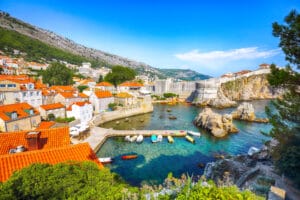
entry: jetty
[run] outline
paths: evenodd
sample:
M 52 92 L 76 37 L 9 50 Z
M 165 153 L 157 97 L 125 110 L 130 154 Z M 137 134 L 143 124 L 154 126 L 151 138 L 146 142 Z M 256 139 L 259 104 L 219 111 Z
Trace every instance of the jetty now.
M 154 134 L 157 135 L 161 135 L 165 137 L 169 136 L 176 137 L 185 137 L 188 133 L 184 130 L 119 130 L 109 129 L 98 127 L 93 127 L 90 131 L 90 136 L 85 139 L 81 141 L 72 141 L 72 143 L 83 143 L 87 142 L 95 152 L 97 152 L 105 142 L 107 138 L 114 137 L 124 137 L 128 135 L 132 136 L 133 135 L 142 135 L 145 137 L 149 137 Z

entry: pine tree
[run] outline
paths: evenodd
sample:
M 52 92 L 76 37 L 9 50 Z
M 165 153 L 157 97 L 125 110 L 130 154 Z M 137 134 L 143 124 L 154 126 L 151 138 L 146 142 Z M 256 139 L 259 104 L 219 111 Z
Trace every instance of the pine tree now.
M 269 82 L 272 86 L 284 88 L 286 91 L 282 98 L 272 101 L 272 106 L 266 108 L 266 112 L 273 127 L 269 134 L 271 136 L 276 139 L 279 143 L 274 150 L 272 156 L 275 162 L 275 166 L 285 175 L 293 180 L 300 186 L 300 109 L 300 74 L 289 65 L 284 69 L 279 69 L 274 66 L 276 65 L 271 65 L 271 73 L 268 77 Z M 282 25 L 278 24 L 277 22 L 273 23 L 273 35 L 280 38 L 279 46 L 281 47 L 286 56 L 286 60 L 292 65 L 300 69 L 300 15 L 293 9 L 285 19 L 286 24 Z

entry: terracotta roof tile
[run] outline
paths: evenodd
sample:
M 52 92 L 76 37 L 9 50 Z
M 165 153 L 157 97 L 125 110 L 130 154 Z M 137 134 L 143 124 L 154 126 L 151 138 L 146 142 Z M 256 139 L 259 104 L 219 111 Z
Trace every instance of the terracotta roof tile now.
M 134 97 L 130 94 L 126 92 L 121 92 L 115 95 L 117 96 L 115 97 L 120 98 L 130 98 Z
M 48 110 L 52 110 L 56 109 L 65 108 L 65 106 L 63 104 L 59 103 L 53 103 L 55 104 L 51 104 L 41 105 L 40 107 L 47 111 Z
M 136 82 L 125 82 L 121 84 L 118 86 L 125 87 L 142 87 L 143 85 L 143 84 Z
M 70 145 L 69 127 L 59 127 L 61 128 L 43 129 L 38 129 L 41 133 L 40 140 L 41 149 L 45 149 L 56 148 L 63 146 Z M 28 147 L 27 141 L 25 137 L 28 132 L 31 132 L 29 131 L 22 131 L 18 132 L 14 132 L 2 133 L 0 135 L 0 155 L 7 154 L 8 154 L 10 149 L 21 145 L 25 147 L 25 148 L 29 148 Z
M 101 82 L 95 85 L 97 86 L 101 86 L 108 87 L 112 87 L 113 85 L 111 83 L 107 82 Z
M 71 145 L 67 146 L 53 149 L 38 150 L 12 154 L 4 155 L 0 156 L 0 181 L 5 181 L 12 175 L 14 171 L 19 170 L 30 165 L 34 163 L 43 163 L 56 164 L 61 162 L 74 161 L 80 161 L 78 162 L 87 161 L 92 161 L 98 164 L 99 168 L 103 168 L 103 165 L 99 161 L 96 155 L 90 147 L 88 143 L 81 143 L 83 144 Z
M 41 122 L 36 130 L 47 129 L 48 129 L 55 125 L 56 123 L 52 121 L 45 121 Z
M 30 116 L 29 111 L 30 110 L 32 109 L 35 112 L 32 114 L 36 115 L 40 113 L 27 103 L 15 103 L 17 104 L 1 105 L 0 108 L 0 118 L 5 121 L 9 121 L 12 120 L 11 117 L 11 113 L 16 112 L 17 114 L 17 119 L 25 118 L 26 117 Z
M 67 109 L 69 111 L 73 110 L 72 109 L 72 106 L 75 105 L 80 106 L 81 107 L 86 105 L 87 104 L 91 104 L 91 103 L 86 101 L 84 102 L 75 102 L 70 105 Z
M 109 91 L 95 91 L 95 96 L 96 94 L 97 98 L 107 98 L 112 97 L 112 93 Z
M 76 91 L 76 89 L 72 86 L 55 85 L 53 86 L 52 87 L 51 85 L 50 90 L 54 90 L 58 92 L 69 92 Z

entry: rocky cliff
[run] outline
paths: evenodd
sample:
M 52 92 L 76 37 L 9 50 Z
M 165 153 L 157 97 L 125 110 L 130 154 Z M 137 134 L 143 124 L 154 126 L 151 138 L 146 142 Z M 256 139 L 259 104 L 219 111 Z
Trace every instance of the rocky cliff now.
M 237 79 L 233 81 L 222 83 L 220 88 L 222 92 L 228 99 L 236 101 L 237 100 L 244 100 L 265 99 L 270 99 L 277 98 L 279 94 L 280 96 L 280 91 L 277 89 L 272 88 L 269 84 L 267 78 L 267 74 L 262 74 L 258 75 L 254 75 L 247 77 L 242 77 Z

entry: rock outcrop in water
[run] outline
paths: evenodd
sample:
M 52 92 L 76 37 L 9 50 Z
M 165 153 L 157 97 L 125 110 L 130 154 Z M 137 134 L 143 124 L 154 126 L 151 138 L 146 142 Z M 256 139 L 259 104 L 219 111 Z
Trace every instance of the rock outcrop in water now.
M 268 119 L 264 118 L 256 118 L 254 109 L 252 104 L 245 102 L 243 102 L 243 103 L 239 105 L 237 109 L 231 113 L 233 119 L 244 120 L 244 121 L 255 122 L 267 123 L 268 121 Z
M 223 137 L 227 135 L 229 133 L 234 133 L 238 132 L 238 129 L 233 125 L 232 120 L 232 116 L 228 114 L 221 115 L 217 113 L 214 113 L 210 108 L 206 108 L 195 118 L 194 123 L 196 126 L 204 128 L 208 130 L 216 137 Z

